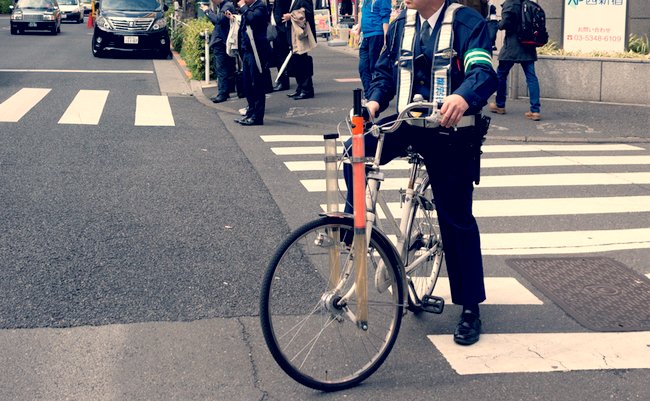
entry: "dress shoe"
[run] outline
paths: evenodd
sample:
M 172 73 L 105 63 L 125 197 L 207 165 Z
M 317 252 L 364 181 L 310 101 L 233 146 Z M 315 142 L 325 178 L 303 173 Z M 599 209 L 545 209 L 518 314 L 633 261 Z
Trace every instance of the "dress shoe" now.
M 537 112 L 525 112 L 524 114 L 526 118 L 535 121 L 539 121 L 541 118 L 541 114 Z
M 273 90 L 274 92 L 287 90 L 289 89 L 289 85 L 284 84 L 280 83 L 277 83 L 273 88 Z
M 248 118 L 241 119 L 239 122 L 240 125 L 247 126 L 252 126 L 263 125 L 263 122 L 254 120 L 252 118 L 248 117 Z
M 313 98 L 314 96 L 314 94 L 313 93 L 309 93 L 301 92 L 301 93 L 293 97 L 294 100 L 299 100 Z
M 493 103 L 489 103 L 488 107 L 491 112 L 498 114 L 506 114 L 506 110 L 505 107 L 498 107 L 496 103 L 492 102 Z
M 478 315 L 469 310 L 464 310 L 461 315 L 460 320 L 456 328 L 453 336 L 454 342 L 460 345 L 471 345 L 477 342 L 479 339 L 481 331 L 481 321 Z
M 288 96 L 286 97 L 294 97 L 302 93 L 300 92 L 302 91 L 297 90 L 296 91 L 286 95 Z
M 242 122 L 243 121 L 249 119 L 249 117 L 243 116 L 243 117 L 238 119 L 234 119 L 234 122 L 241 124 Z
M 214 103 L 220 103 L 225 101 L 229 99 L 227 98 L 229 97 L 225 96 L 217 95 L 219 96 L 212 97 L 211 100 Z

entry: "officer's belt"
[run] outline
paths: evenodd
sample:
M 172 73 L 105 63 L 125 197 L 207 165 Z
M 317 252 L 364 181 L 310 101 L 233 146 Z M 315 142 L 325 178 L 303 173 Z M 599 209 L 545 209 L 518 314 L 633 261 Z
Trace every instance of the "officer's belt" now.
M 462 128 L 473 127 L 477 125 L 476 123 L 477 119 L 481 117 L 481 114 L 476 114 L 474 115 L 467 115 L 463 116 L 460 120 L 454 127 L 458 128 Z M 409 125 L 421 127 L 426 128 L 440 128 L 439 124 L 434 124 L 429 121 L 425 119 L 417 118 L 419 119 L 413 119 L 408 121 Z

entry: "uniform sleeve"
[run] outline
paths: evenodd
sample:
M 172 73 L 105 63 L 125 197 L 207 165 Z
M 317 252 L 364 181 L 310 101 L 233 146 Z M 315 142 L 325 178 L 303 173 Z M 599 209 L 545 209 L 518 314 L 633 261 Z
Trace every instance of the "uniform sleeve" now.
M 491 43 L 488 32 L 487 25 L 483 19 L 478 18 L 466 24 L 457 23 L 454 30 L 457 31 L 455 48 L 462 59 L 462 67 L 465 78 L 453 92 L 463 97 L 470 106 L 468 113 L 477 114 L 497 88 L 497 78 L 492 63 Z

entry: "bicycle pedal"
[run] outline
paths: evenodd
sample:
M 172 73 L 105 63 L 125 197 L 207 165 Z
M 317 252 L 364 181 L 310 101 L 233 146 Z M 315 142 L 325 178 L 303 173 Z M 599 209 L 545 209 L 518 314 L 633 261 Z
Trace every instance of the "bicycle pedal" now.
M 424 295 L 421 301 L 420 309 L 424 311 L 429 313 L 442 314 L 444 307 L 444 299 L 440 297 L 434 296 Z

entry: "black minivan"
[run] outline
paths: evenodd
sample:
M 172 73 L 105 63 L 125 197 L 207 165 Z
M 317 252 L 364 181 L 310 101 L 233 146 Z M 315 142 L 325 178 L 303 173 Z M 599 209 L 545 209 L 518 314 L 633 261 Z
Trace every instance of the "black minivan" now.
M 95 57 L 102 57 L 107 50 L 141 51 L 154 51 L 159 57 L 166 58 L 171 55 L 169 35 L 164 13 L 169 8 L 160 0 L 101 0 L 96 2 L 96 17 L 92 42 L 92 52 Z

